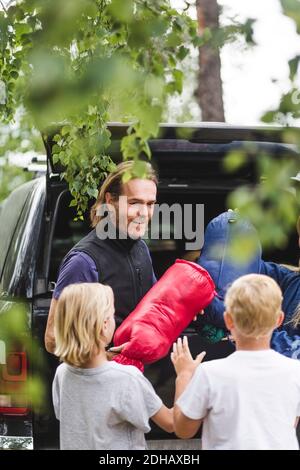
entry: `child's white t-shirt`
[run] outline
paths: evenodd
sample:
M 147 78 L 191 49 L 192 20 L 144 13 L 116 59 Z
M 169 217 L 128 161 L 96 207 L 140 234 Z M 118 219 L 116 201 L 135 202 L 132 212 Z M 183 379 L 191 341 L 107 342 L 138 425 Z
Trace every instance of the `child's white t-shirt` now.
M 197 369 L 190 383 L 184 393 L 177 399 L 177 404 L 185 416 L 192 419 L 203 419 L 202 448 L 207 449 L 299 449 L 296 433 L 295 426 L 296 417 L 300 416 L 300 362 L 286 357 L 272 350 L 248 351 L 239 350 L 226 358 L 202 363 Z

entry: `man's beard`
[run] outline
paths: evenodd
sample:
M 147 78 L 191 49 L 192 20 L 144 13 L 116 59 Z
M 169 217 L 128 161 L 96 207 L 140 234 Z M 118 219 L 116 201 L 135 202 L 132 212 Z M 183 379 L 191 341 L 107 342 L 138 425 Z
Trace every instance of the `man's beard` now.
M 142 219 L 140 222 L 135 220 L 131 221 L 128 226 L 127 228 L 127 232 L 131 239 L 138 239 L 142 237 L 145 234 L 147 226 L 145 219 Z M 137 230 L 140 229 L 141 231 Z

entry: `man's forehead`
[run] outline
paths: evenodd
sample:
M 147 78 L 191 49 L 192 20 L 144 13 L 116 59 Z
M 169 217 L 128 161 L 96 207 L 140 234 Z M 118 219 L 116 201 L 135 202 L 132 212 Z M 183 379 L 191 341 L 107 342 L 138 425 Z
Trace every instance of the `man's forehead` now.
M 123 187 L 122 195 L 124 195 L 131 199 L 148 200 L 156 200 L 156 194 L 157 190 L 156 185 L 153 181 L 145 179 L 132 179 L 124 184 Z

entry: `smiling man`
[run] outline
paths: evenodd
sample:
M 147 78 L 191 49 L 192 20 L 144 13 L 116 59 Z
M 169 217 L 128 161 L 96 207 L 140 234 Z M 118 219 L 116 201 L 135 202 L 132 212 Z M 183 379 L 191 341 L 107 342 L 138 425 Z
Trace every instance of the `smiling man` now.
M 124 184 L 122 176 L 131 172 L 134 164 L 132 160 L 120 164 L 108 176 L 101 186 L 97 199 L 91 210 L 91 223 L 93 230 L 70 250 L 61 263 L 57 282 L 51 303 L 45 336 L 45 344 L 47 351 L 53 353 L 55 349 L 54 330 L 54 315 L 58 299 L 64 287 L 71 284 L 85 282 L 98 282 L 109 285 L 113 289 L 115 300 L 116 324 L 119 325 L 134 308 L 156 281 L 152 266 L 150 254 L 146 244 L 141 238 L 145 233 L 149 222 L 153 214 L 157 191 L 157 176 L 149 163 L 146 164 L 146 173 L 144 178 L 133 178 Z

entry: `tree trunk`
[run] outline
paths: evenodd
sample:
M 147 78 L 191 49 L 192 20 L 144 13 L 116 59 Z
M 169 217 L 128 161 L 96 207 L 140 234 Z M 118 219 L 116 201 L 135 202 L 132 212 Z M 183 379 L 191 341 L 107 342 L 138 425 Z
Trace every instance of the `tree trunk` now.
M 202 121 L 225 122 L 224 112 L 222 86 L 221 73 L 221 63 L 219 49 L 208 45 L 203 45 L 199 51 L 199 65 L 198 86 L 196 94 L 202 114 Z M 219 10 L 217 0 L 197 0 L 196 4 L 199 33 L 201 36 L 205 28 L 215 29 L 219 27 Z

